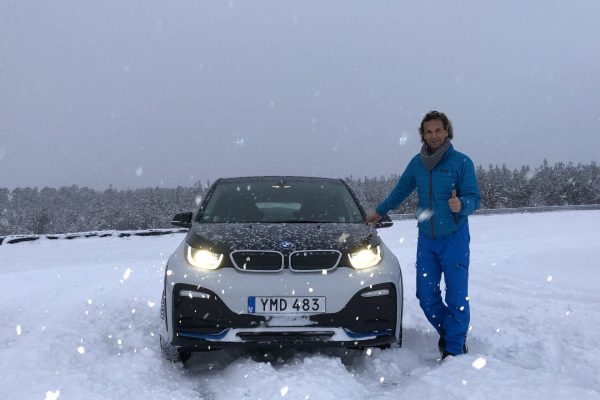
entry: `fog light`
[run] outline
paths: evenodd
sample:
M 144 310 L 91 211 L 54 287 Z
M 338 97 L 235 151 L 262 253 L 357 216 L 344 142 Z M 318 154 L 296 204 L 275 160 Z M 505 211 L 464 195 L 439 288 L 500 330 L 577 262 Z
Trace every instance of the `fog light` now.
M 208 299 L 210 298 L 210 294 L 204 292 L 188 290 L 180 290 L 179 295 L 183 297 L 195 298 Z
M 373 297 L 386 296 L 390 294 L 390 293 L 389 289 L 384 289 L 380 290 L 376 290 L 367 292 L 361 294 L 361 297 L 365 297 L 369 298 Z

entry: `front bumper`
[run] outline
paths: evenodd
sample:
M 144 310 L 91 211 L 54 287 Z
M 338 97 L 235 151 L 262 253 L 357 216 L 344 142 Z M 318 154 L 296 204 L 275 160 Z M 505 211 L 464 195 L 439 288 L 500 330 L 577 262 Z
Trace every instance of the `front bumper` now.
M 172 319 L 165 321 L 167 328 L 171 332 L 172 344 L 190 351 L 216 350 L 228 347 L 361 347 L 383 345 L 395 343 L 400 336 L 398 320 L 402 316 L 398 309 L 403 304 L 397 295 L 402 289 L 391 283 L 380 283 L 366 287 L 355 293 L 342 309 L 337 312 L 311 315 L 291 318 L 233 312 L 216 293 L 201 286 L 179 283 L 174 285 L 169 297 L 172 297 L 170 313 Z M 376 291 L 384 294 L 372 295 Z

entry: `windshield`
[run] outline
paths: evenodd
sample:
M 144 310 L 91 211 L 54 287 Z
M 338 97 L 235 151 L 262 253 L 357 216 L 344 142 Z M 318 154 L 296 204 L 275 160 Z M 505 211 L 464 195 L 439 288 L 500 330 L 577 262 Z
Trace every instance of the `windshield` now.
M 288 222 L 307 223 L 323 222 L 328 223 L 363 223 L 363 218 L 356 202 L 346 186 L 340 181 L 331 180 L 323 181 L 297 180 L 291 180 L 251 181 L 246 182 L 224 181 L 217 185 L 198 221 L 206 223 L 242 223 L 257 222 L 280 223 Z

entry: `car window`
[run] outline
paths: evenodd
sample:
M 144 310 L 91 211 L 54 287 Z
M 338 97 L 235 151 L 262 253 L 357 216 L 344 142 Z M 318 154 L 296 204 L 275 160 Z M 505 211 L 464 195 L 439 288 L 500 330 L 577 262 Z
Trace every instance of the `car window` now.
M 248 182 L 224 181 L 217 184 L 202 213 L 198 218 L 198 222 L 215 223 L 228 222 L 232 223 L 267 222 L 273 223 L 296 222 L 312 223 L 316 222 L 359 223 L 363 221 L 359 208 L 346 186 L 342 182 L 333 180 L 327 181 L 291 180 L 282 181 L 254 181 Z

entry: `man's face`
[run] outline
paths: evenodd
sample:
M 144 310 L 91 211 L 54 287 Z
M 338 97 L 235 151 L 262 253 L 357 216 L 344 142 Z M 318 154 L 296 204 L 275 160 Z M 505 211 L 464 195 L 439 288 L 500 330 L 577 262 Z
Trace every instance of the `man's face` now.
M 431 151 L 434 152 L 443 144 L 448 134 L 447 130 L 445 129 L 442 121 L 438 119 L 428 121 L 424 122 L 423 127 L 423 138 Z

